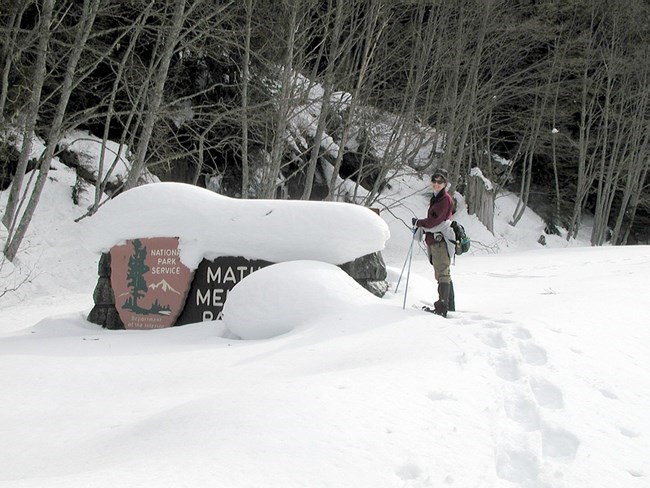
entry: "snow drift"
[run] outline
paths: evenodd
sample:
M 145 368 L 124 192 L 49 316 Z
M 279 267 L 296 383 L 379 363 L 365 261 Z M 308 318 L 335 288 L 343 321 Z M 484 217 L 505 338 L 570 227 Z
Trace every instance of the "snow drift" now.
M 381 301 L 362 287 L 338 267 L 326 263 L 311 261 L 294 261 L 270 266 L 251 274 L 235 286 L 229 294 L 224 307 L 223 320 L 228 329 L 243 339 L 268 339 L 288 332 L 315 319 L 320 319 L 332 312 L 339 313 L 343 310 Z

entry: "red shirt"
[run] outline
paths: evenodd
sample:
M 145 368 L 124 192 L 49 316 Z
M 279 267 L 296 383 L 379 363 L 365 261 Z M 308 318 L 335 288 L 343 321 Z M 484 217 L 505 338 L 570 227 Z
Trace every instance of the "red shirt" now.
M 417 220 L 416 225 L 418 227 L 431 228 L 436 226 L 447 220 L 452 219 L 453 211 L 453 202 L 452 198 L 444 188 L 440 193 L 432 198 L 428 210 L 426 218 Z M 425 233 L 425 241 L 428 246 L 435 242 L 433 234 L 429 233 Z

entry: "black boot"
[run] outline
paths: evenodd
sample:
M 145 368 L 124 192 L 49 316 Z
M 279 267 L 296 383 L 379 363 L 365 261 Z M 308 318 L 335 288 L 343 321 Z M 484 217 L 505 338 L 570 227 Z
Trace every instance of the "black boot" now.
M 439 283 L 438 288 L 438 292 L 439 298 L 434 304 L 434 313 L 442 316 L 446 318 L 448 310 L 448 301 L 451 287 L 451 283 Z
M 453 282 L 450 282 L 450 289 L 448 299 L 448 311 L 452 312 L 456 310 L 455 307 L 455 296 Z

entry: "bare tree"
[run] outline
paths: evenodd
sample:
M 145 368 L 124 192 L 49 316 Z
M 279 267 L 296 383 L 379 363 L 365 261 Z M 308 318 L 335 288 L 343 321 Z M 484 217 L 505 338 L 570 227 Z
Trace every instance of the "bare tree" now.
M 605 40 L 599 45 L 605 78 L 601 95 L 602 105 L 602 121 L 597 176 L 597 186 L 593 228 L 591 238 L 592 245 L 601 245 L 607 240 L 614 199 L 618 195 L 625 172 L 638 176 L 642 173 L 646 154 L 643 150 L 647 143 L 648 124 L 646 119 L 648 112 L 648 73 L 650 69 L 647 62 L 638 64 L 639 56 L 631 56 L 626 53 L 626 47 L 632 45 L 629 36 L 634 35 L 634 25 L 624 22 L 624 14 L 618 11 L 613 11 Z M 625 213 L 628 201 L 620 205 L 620 212 Z M 644 54 L 639 58 L 647 60 L 647 45 Z
M 253 0 L 244 0 L 245 17 L 244 38 L 244 52 L 242 64 L 242 104 L 241 127 L 242 140 L 241 144 L 242 158 L 242 179 L 241 196 L 245 199 L 248 197 L 250 185 L 249 141 L 249 93 L 251 54 L 252 20 L 253 14 Z
M 339 174 L 352 126 L 356 119 L 357 111 L 362 100 L 367 98 L 369 94 L 364 92 L 364 88 L 368 80 L 376 51 L 389 18 L 384 17 L 384 9 L 380 2 L 372 2 L 364 17 L 361 40 L 362 49 L 358 50 L 358 58 L 349 56 L 347 61 L 351 66 L 360 65 L 353 91 L 343 118 L 341 136 L 339 141 L 337 154 L 328 186 L 329 188 L 327 199 L 332 201 L 337 191 L 336 182 Z M 357 182 L 361 179 L 359 174 Z
M 278 39 L 284 51 L 283 61 L 279 67 L 278 80 L 279 87 L 276 92 L 275 96 L 277 100 L 275 107 L 276 118 L 273 125 L 269 156 L 269 162 L 263 176 L 264 184 L 262 195 L 267 198 L 273 198 L 280 183 L 284 157 L 287 141 L 287 133 L 290 118 L 292 117 L 299 98 L 305 94 L 304 80 L 297 76 L 305 67 L 303 54 L 305 49 L 307 26 L 310 22 L 308 16 L 311 9 L 310 5 L 312 0 L 283 0 L 282 5 L 287 18 L 285 28 L 286 37 Z
M 171 19 L 162 20 L 167 23 L 168 29 L 159 31 L 159 35 L 162 40 L 162 48 L 151 68 L 155 73 L 152 78 L 151 94 L 146 103 L 146 114 L 143 121 L 141 130 L 131 169 L 125 184 L 126 189 L 135 187 L 145 167 L 146 157 L 151 136 L 163 98 L 165 83 L 167 79 L 170 64 L 180 37 L 186 14 L 186 0 L 175 0 Z
M 14 266 L 14 264 L 8 261 L 4 254 L 0 254 L 0 299 L 19 290 L 24 285 L 31 282 L 37 275 L 34 268 L 27 268 L 24 266 Z
M 19 222 L 12 236 L 13 225 L 10 229 L 10 234 L 5 245 L 4 253 L 9 260 L 13 260 L 24 237 L 30 223 L 44 187 L 56 147 L 61 137 L 65 114 L 72 91 L 78 63 L 92 29 L 99 5 L 101 0 L 84 0 L 80 20 L 77 25 L 74 41 L 67 63 L 54 118 L 48 134 L 46 149 L 41 158 L 36 181 L 23 214 L 18 221 L 18 214 L 14 214 L 14 222 Z
M 52 33 L 51 28 L 54 6 L 54 0 L 45 0 L 39 18 L 39 22 L 36 28 L 38 33 L 38 45 L 32 79 L 33 83 L 27 110 L 24 117 L 24 125 L 22 133 L 22 145 L 19 160 L 8 198 L 2 222 L 9 231 L 6 244 L 10 242 L 16 220 L 18 216 L 19 196 L 22 190 L 24 178 L 33 145 L 34 133 L 40 105 L 43 86 L 45 82 L 47 54 Z
M 114 156 L 112 166 L 105 171 L 104 163 L 109 137 L 110 124 L 115 116 L 115 105 L 118 92 L 124 81 L 124 73 L 127 67 L 127 63 L 131 57 L 136 43 L 139 39 L 144 27 L 144 23 L 154 5 L 155 0 L 151 0 L 145 7 L 138 17 L 134 20 L 132 29 L 128 29 L 123 33 L 124 37 L 131 31 L 129 42 L 115 70 L 115 75 L 106 110 L 102 143 L 99 158 L 97 176 L 95 183 L 95 189 L 94 202 L 89 210 L 87 215 L 91 215 L 96 212 L 100 205 L 101 200 L 115 168 L 120 161 L 122 150 L 124 146 L 124 139 L 123 139 L 117 152 Z
M 18 58 L 29 43 L 23 37 L 19 43 L 18 41 L 21 31 L 20 27 L 25 11 L 29 5 L 29 2 L 23 2 L 19 3 L 13 2 L 9 8 L 6 24 L 6 28 L 2 34 L 2 41 L 0 51 L 0 62 L 2 66 L 2 73 L 0 85 L 0 126 L 5 123 L 6 119 L 5 111 L 9 90 L 9 76 L 12 70 L 12 66 L 14 59 Z

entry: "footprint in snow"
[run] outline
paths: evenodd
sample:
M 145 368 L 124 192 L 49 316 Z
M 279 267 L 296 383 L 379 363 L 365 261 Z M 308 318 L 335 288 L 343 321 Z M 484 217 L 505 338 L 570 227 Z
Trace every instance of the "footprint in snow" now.
M 489 332 L 480 336 L 480 340 L 486 345 L 493 348 L 499 349 L 506 348 L 507 345 L 503 337 L 503 334 L 499 331 L 489 331 Z
M 643 471 L 631 469 L 626 471 L 632 476 L 636 478 L 640 478 L 644 477 Z
M 482 324 L 482 326 L 486 329 L 500 329 L 501 327 L 502 326 L 493 321 L 487 321 Z
M 433 391 L 426 395 L 431 401 L 457 400 L 454 397 L 448 394 L 443 392 Z
M 513 382 L 518 380 L 522 377 L 519 361 L 515 356 L 509 353 L 502 353 L 495 358 L 493 363 L 496 375 L 505 380 Z
M 469 318 L 475 321 L 484 321 L 489 320 L 489 317 L 481 314 L 471 314 Z
M 560 389 L 545 379 L 530 378 L 529 382 L 534 398 L 539 406 L 549 409 L 560 409 L 564 407 L 563 393 Z
M 395 474 L 403 481 L 408 481 L 415 480 L 422 475 L 422 469 L 417 465 L 413 463 L 408 463 L 401 466 L 396 469 Z
M 624 427 L 620 427 L 619 430 L 621 433 L 623 435 L 630 438 L 635 438 L 640 436 L 640 432 L 632 430 Z
M 531 339 L 532 335 L 528 329 L 521 327 L 516 327 L 513 331 L 513 336 L 518 339 L 525 340 Z
M 513 320 L 507 319 L 496 319 L 494 323 L 506 325 L 513 324 L 514 322 Z
M 546 350 L 540 346 L 532 343 L 520 343 L 519 346 L 521 354 L 523 359 L 527 364 L 534 365 L 542 365 L 546 364 L 548 359 Z
M 507 399 L 504 402 L 504 408 L 507 416 L 522 427 L 524 431 L 531 432 L 539 429 L 541 424 L 539 409 L 533 400 L 522 395 L 518 395 Z
M 605 389 L 599 389 L 599 392 L 605 397 L 609 399 L 618 400 L 619 398 L 617 395 L 609 390 Z
M 535 486 L 538 480 L 540 468 L 540 464 L 536 455 L 533 451 L 526 449 L 515 449 L 502 447 L 497 449 L 496 460 L 496 471 L 499 478 L 515 483 L 519 486 Z
M 580 443 L 579 439 L 575 435 L 564 429 L 557 427 L 546 425 L 542 427 L 542 452 L 545 457 L 557 458 L 567 460 L 573 460 L 577 453 Z

